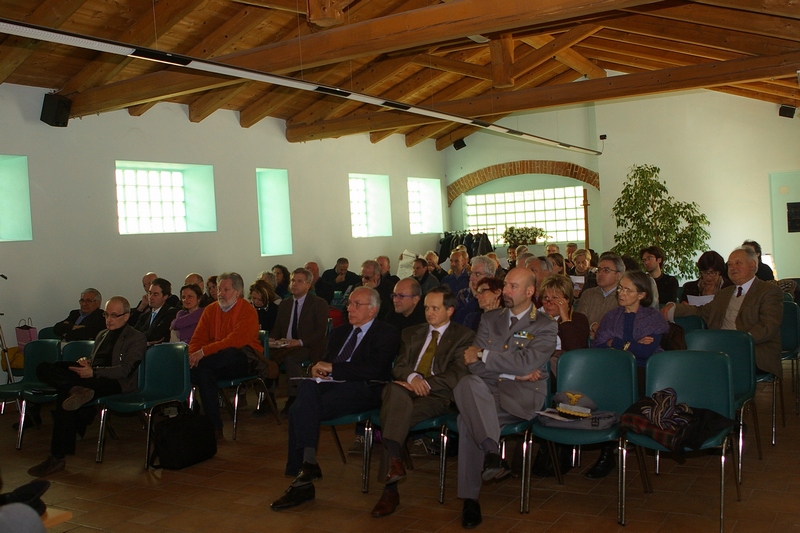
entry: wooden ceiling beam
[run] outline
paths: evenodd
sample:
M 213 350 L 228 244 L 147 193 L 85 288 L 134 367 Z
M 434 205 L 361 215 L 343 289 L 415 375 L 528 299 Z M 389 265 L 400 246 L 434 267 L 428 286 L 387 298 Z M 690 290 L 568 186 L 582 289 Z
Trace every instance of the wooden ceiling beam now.
M 548 42 L 542 46 L 536 46 L 526 38 L 521 39 L 528 44 L 537 49 L 521 58 L 513 67 L 513 77 L 516 78 L 551 59 L 561 52 L 568 49 L 577 43 L 599 31 L 602 27 L 592 24 L 586 24 L 571 29 Z
M 791 99 L 770 94 L 734 86 L 726 86 L 724 87 L 718 87 L 711 89 L 715 91 L 742 97 L 759 100 L 772 103 L 779 105 L 792 105 L 796 107 L 800 107 L 800 99 Z
M 228 103 L 256 82 L 248 82 L 205 92 L 198 98 L 189 105 L 189 120 L 194 123 L 200 122 L 209 116 L 214 112 Z
M 508 113 L 571 104 L 726 85 L 786 76 L 800 69 L 800 50 L 777 56 L 753 58 L 663 69 L 658 71 L 599 79 L 561 85 L 528 89 L 512 92 L 494 93 L 465 100 L 443 102 L 436 107 L 438 111 L 470 116 Z M 413 116 L 392 111 L 387 111 L 355 117 L 347 117 L 306 126 L 286 127 L 287 141 L 297 142 L 385 129 L 432 123 L 435 119 Z
M 790 19 L 719 7 L 699 4 L 677 4 L 663 3 L 658 5 L 636 6 L 622 9 L 627 12 L 638 13 L 673 20 L 728 30 L 740 31 L 747 33 L 796 41 L 800 41 L 800 20 Z
M 572 49 L 565 49 L 555 54 L 554 59 L 558 61 L 586 77 L 590 79 L 595 79 L 607 77 L 606 71 L 595 64 Z M 536 48 L 540 48 L 553 40 L 550 36 L 543 35 L 541 36 L 533 36 L 524 38 L 523 41 Z
M 770 15 L 776 15 L 796 19 L 800 19 L 800 8 L 796 0 L 693 0 L 698 3 L 729 8 Z
M 304 36 L 302 40 L 294 39 L 218 57 L 219 61 L 233 65 L 276 73 L 285 73 L 304 68 L 327 65 L 351 59 L 406 49 L 410 47 L 428 45 L 483 32 L 498 32 L 509 31 L 522 26 L 530 26 L 654 2 L 656 0 L 544 0 L 532 4 L 515 0 L 461 0 L 457 2 L 436 5 L 398 13 Z M 91 89 L 77 95 L 73 101 L 73 116 L 103 112 L 153 100 L 164 99 L 175 92 L 170 88 L 178 84 L 185 93 L 202 91 L 213 88 L 203 83 L 204 77 L 178 69 L 167 69 L 157 73 L 157 83 L 144 76 Z M 123 103 L 122 94 L 129 96 L 129 102 Z M 209 84 L 216 86 L 217 81 L 209 78 Z
M 248 5 L 271 9 L 305 15 L 306 13 L 306 2 L 299 2 L 296 0 L 232 0 L 235 2 Z
M 436 56 L 429 54 L 419 54 L 411 58 L 411 62 L 417 65 L 440 70 L 457 74 L 483 80 L 492 80 L 492 69 L 490 66 L 482 65 L 451 59 L 447 57 Z
M 173 2 L 159 2 L 154 7 L 146 6 L 143 16 L 136 17 L 133 25 L 114 38 L 117 41 L 139 46 L 152 47 L 155 43 L 159 35 L 163 35 L 170 31 L 173 27 L 193 11 L 202 7 L 209 0 L 181 0 Z M 60 94 L 69 95 L 75 92 L 80 92 L 92 87 L 100 85 L 112 78 L 133 60 L 128 57 L 103 53 L 98 53 L 95 60 L 91 62 L 59 90 Z
M 798 49 L 796 43 L 787 40 L 753 35 L 745 32 L 719 29 L 681 21 L 664 19 L 643 15 L 633 15 L 607 20 L 602 23 L 607 28 L 673 41 L 711 47 L 731 51 L 746 53 L 753 55 L 777 55 Z
M 2 43 L 4 49 L 0 54 L 0 83 L 2 83 L 37 50 L 41 42 L 23 37 L 9 36 Z M 28 23 L 53 28 L 58 28 L 87 0 L 45 0 L 24 20 Z
M 591 48 L 604 45 L 598 44 L 602 41 L 608 41 L 614 43 L 626 43 L 651 48 L 657 51 L 662 51 L 666 50 L 719 61 L 723 61 L 742 58 L 750 54 L 744 54 L 740 52 L 735 52 L 688 43 L 669 41 L 648 36 L 606 29 L 602 33 L 596 34 L 592 39 L 588 39 L 582 44 Z
M 513 87 L 514 83 L 513 76 L 514 68 L 514 43 L 513 34 L 509 33 L 504 33 L 489 42 L 489 47 L 491 58 L 491 69 L 493 86 L 497 88 L 502 88 Z

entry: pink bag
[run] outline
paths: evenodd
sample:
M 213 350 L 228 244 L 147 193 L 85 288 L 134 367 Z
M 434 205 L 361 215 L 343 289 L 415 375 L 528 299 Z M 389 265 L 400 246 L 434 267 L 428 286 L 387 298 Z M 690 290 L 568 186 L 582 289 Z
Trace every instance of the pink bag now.
M 26 344 L 34 340 L 38 340 L 38 331 L 32 324 L 32 319 L 28 317 L 27 321 L 24 319 L 20 320 L 19 324 L 15 329 L 18 349 L 22 352 Z

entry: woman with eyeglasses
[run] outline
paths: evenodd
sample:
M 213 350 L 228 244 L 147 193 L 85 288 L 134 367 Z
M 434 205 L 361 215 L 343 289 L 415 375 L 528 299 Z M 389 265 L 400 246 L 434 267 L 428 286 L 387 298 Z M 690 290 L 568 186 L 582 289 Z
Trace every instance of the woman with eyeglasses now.
M 574 297 L 573 283 L 569 277 L 562 275 L 551 275 L 543 280 L 538 292 L 541 296 L 542 307 L 539 309 L 554 319 L 558 322 L 558 335 L 556 341 L 556 349 L 550 359 L 551 387 L 554 391 L 558 359 L 564 352 L 587 347 L 590 332 L 588 319 L 584 314 L 573 311 Z
M 721 255 L 714 251 L 707 251 L 701 255 L 697 262 L 697 266 L 700 276 L 697 280 L 688 282 L 683 286 L 683 290 L 680 301 L 688 303 L 688 296 L 710 296 L 713 298 L 721 288 L 728 286 L 732 284 L 725 274 L 726 269 L 725 265 L 725 261 Z
M 469 314 L 465 318 L 464 325 L 475 331 L 477 331 L 483 313 L 504 306 L 502 297 L 502 293 L 504 284 L 502 280 L 494 277 L 484 277 L 476 283 L 475 296 L 478 302 L 479 310 Z
M 203 310 L 199 305 L 203 295 L 202 290 L 197 284 L 190 284 L 182 287 L 180 291 L 180 296 L 182 304 L 182 308 L 177 314 L 170 326 L 171 331 L 170 342 L 178 342 L 189 343 L 198 323 Z
M 660 312 L 650 306 L 653 300 L 651 285 L 649 276 L 641 271 L 625 272 L 620 280 L 617 290 L 618 307 L 608 312 L 601 321 L 592 345 L 596 347 L 607 347 L 629 351 L 636 357 L 640 396 L 644 390 L 644 372 L 647 360 L 653 354 L 662 351 L 660 344 L 661 337 L 669 331 L 669 325 Z

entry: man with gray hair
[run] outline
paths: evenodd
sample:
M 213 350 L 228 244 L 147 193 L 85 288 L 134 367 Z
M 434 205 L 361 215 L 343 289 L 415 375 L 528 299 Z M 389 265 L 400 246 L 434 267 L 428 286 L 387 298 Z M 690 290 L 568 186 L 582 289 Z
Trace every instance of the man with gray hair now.
M 549 260 L 543 256 L 533 256 L 526 259 L 524 265 L 525 267 L 533 272 L 536 282 L 536 293 L 534 297 L 534 301 L 538 308 L 541 304 L 540 297 L 541 297 L 539 288 L 545 278 L 552 274 L 552 266 Z
M 189 344 L 189 362 L 191 370 L 191 380 L 197 387 L 204 411 L 215 429 L 217 440 L 223 440 L 223 424 L 219 412 L 218 402 L 217 381 L 226 380 L 247 376 L 249 372 L 248 356 L 263 358 L 263 349 L 258 337 L 259 323 L 256 309 L 244 298 L 244 283 L 242 277 L 236 272 L 225 272 L 218 277 L 218 300 L 205 308 Z
M 285 474 L 296 477 L 282 496 L 270 505 L 274 511 L 289 509 L 315 498 L 314 481 L 323 477 L 317 461 L 316 450 L 320 432 L 319 422 L 380 407 L 383 384 L 392 380 L 392 364 L 399 351 L 400 335 L 395 327 L 376 319 L 380 306 L 380 298 L 376 290 L 366 287 L 358 287 L 351 292 L 348 305 L 348 323 L 332 330 L 324 355 L 311 369 L 312 380 L 301 380 L 296 400 L 289 413 L 288 450 Z
M 601 320 L 606 313 L 618 306 L 617 297 L 617 287 L 620 280 L 625 271 L 624 261 L 618 255 L 611 253 L 605 253 L 600 256 L 596 275 L 597 286 L 584 290 L 579 298 L 576 312 L 584 314 L 588 319 L 590 326 L 590 336 L 593 338 Z
M 93 288 L 87 288 L 80 295 L 79 304 L 80 308 L 71 311 L 66 319 L 57 323 L 53 327 L 55 334 L 60 336 L 63 341 L 88 340 L 94 340 L 98 333 L 106 328 L 101 307 L 102 299 L 100 292 Z
M 377 291 L 380 297 L 380 304 L 379 319 L 381 319 L 391 312 L 393 308 L 391 296 L 395 283 L 388 284 L 382 274 L 380 264 L 374 260 L 365 260 L 361 266 L 361 283 L 357 286 L 362 286 L 374 289 Z
M 463 289 L 457 293 L 456 309 L 452 317 L 453 322 L 466 326 L 476 331 L 480 318 L 480 310 L 476 295 L 477 285 L 480 280 L 486 277 L 494 277 L 496 270 L 496 264 L 489 256 L 475 256 L 471 261 L 472 268 L 469 277 L 469 284 L 467 288 Z
M 328 305 L 325 300 L 309 292 L 312 286 L 313 274 L 305 268 L 297 268 L 291 273 L 289 289 L 291 297 L 283 300 L 279 306 L 273 331 L 269 332 L 270 345 L 274 348 L 270 351 L 271 358 L 279 365 L 284 363 L 288 379 L 287 400 L 282 412 L 283 416 L 288 416 L 289 408 L 296 398 L 298 382 L 292 379 L 302 376 L 302 364 L 306 361 L 318 362 L 324 351 L 328 314 Z

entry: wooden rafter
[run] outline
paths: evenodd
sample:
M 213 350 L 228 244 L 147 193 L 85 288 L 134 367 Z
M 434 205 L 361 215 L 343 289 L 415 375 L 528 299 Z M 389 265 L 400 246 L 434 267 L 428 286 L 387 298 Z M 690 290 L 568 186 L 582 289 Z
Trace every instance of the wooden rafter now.
M 800 19 L 800 7 L 797 0 L 694 0 L 698 3 L 721 7 L 736 9 L 757 13 L 775 15 L 797 19 Z

